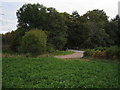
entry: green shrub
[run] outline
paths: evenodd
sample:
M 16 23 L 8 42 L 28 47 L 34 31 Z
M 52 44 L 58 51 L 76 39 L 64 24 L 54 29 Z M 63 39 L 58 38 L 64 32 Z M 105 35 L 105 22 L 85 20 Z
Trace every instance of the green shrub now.
M 106 57 L 112 59 L 114 59 L 119 58 L 120 52 L 120 48 L 117 46 L 112 46 L 105 51 L 106 53 Z
M 84 55 L 87 56 L 92 56 L 95 51 L 96 50 L 90 49 L 86 49 Z
M 22 38 L 21 44 L 19 50 L 20 52 L 25 53 L 29 53 L 33 55 L 36 55 L 44 53 L 46 50 L 47 35 L 46 35 L 45 31 L 34 29 L 32 30 L 31 30 L 25 33 L 25 34 Z
M 116 59 L 120 60 L 120 47 L 116 46 L 112 46 L 110 47 L 98 47 L 94 49 L 87 49 L 85 52 L 85 56 L 89 56 L 97 58 L 111 59 Z
M 51 53 L 55 51 L 55 47 L 51 44 L 48 43 L 46 49 L 47 52 Z
M 97 50 L 96 51 L 95 50 L 92 56 L 92 57 L 99 58 L 105 58 L 106 54 L 105 55 L 105 51 Z
M 96 47 L 98 48 L 94 48 L 94 50 L 98 50 L 103 51 L 107 49 L 109 47 Z

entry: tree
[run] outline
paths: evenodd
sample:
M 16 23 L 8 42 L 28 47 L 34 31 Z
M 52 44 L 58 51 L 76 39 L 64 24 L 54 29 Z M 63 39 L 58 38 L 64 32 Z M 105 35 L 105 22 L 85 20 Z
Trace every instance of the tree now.
M 101 28 L 104 28 L 105 27 L 105 23 L 109 22 L 108 21 L 108 17 L 104 11 L 102 10 L 94 9 L 96 10 L 88 11 L 85 15 L 84 13 L 84 18 L 85 16 L 87 20 L 90 21 L 95 22 L 97 24 L 99 24 L 97 25 Z
M 13 40 L 15 36 L 15 31 L 11 31 L 13 32 L 7 32 L 9 33 L 2 34 L 2 47 L 3 51 L 9 51 L 7 52 L 11 51 L 10 47 L 11 47 Z
M 44 53 L 46 50 L 47 36 L 45 32 L 46 31 L 39 30 L 37 29 L 33 29 L 29 31 L 25 33 L 25 34 L 22 38 L 21 44 L 19 49 L 20 51 L 20 52 L 33 54 L 36 55 Z
M 66 42 L 67 38 L 66 39 L 67 34 L 66 33 L 67 29 L 65 23 L 64 18 L 60 13 L 55 10 L 55 8 L 48 8 L 42 5 L 38 4 L 24 4 L 17 12 L 18 23 L 18 27 L 20 28 L 23 27 L 21 28 L 26 28 L 30 30 L 30 29 L 35 28 L 45 30 L 49 32 L 50 34 L 48 36 L 48 43 L 52 44 L 54 45 L 56 49 L 62 49 L 64 46 Z
M 67 31 L 68 36 L 67 37 L 67 42 L 66 47 L 70 48 L 74 48 L 79 47 L 80 43 L 81 45 L 82 37 L 82 32 L 83 34 L 81 27 L 82 27 L 80 21 L 79 20 L 80 16 L 77 11 L 73 11 L 72 15 L 71 15 L 67 13 L 62 13 L 62 14 L 65 18 L 65 22 L 67 26 L 68 30 Z
M 88 31 L 86 38 L 82 44 L 81 46 L 85 48 L 93 48 L 101 46 L 106 46 L 108 41 L 109 41 L 109 36 L 105 31 L 104 29 L 97 27 L 96 23 L 92 22 L 87 22 L 85 25 L 87 33 Z
M 110 44 L 112 45 L 120 45 L 119 42 L 120 44 L 119 39 L 120 41 L 120 34 L 119 36 L 120 32 L 119 28 L 120 24 L 119 25 L 120 20 L 118 14 L 114 19 L 110 19 L 112 20 L 108 23 L 106 25 L 105 29 L 107 34 L 109 34 L 110 38 L 113 42 L 113 43 Z
M 81 17 L 84 19 L 82 19 L 84 24 L 84 30 L 86 30 L 87 34 L 85 38 L 87 39 L 85 40 L 84 41 L 81 46 L 83 46 L 87 48 L 92 48 L 100 46 L 106 46 L 108 42 L 109 40 L 110 42 L 109 35 L 106 33 L 105 28 L 106 23 L 108 23 L 108 18 L 106 14 L 103 10 L 91 10 L 93 11 L 89 11 Z
M 91 10 L 93 11 L 88 11 L 87 13 L 82 16 L 79 15 L 77 11 L 75 11 L 70 15 L 65 13 L 63 14 L 66 18 L 66 24 L 68 28 L 67 32 L 68 34 L 68 36 L 67 47 L 72 48 L 76 47 L 83 48 L 93 48 L 99 46 L 106 46 L 109 40 L 109 35 L 106 33 L 105 28 L 106 23 L 108 23 L 108 18 L 106 14 L 103 10 Z
M 10 46 L 10 49 L 15 52 L 18 52 L 18 48 L 20 45 L 20 43 L 23 35 L 24 37 L 26 31 L 27 33 L 28 29 L 24 28 L 20 27 L 22 28 L 18 28 L 17 30 L 15 30 L 14 38 L 13 36 L 11 44 Z
M 120 46 L 120 17 L 119 15 L 118 22 L 118 46 Z M 120 57 L 119 56 L 119 58 L 120 58 Z

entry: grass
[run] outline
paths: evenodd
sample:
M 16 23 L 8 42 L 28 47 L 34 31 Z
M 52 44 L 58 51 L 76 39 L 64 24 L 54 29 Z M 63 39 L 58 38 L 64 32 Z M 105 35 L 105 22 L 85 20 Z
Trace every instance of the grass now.
M 69 51 L 56 51 L 51 53 L 52 56 L 59 55 L 66 55 L 74 53 L 75 52 Z
M 54 52 L 40 55 L 36 56 L 39 57 L 49 57 L 47 56 L 52 57 L 50 56 L 54 57 L 52 56 L 62 55 L 66 55 L 74 53 L 75 52 L 69 51 L 59 51 L 58 50 L 54 51 Z M 11 52 L 13 53 L 4 52 L 2 55 L 3 58 L 7 58 L 16 57 L 14 58 L 18 57 L 16 58 L 25 57 L 31 57 L 31 55 L 28 55 L 15 53 Z M 32 57 L 33 57 L 33 56 L 32 55 Z
M 118 83 L 118 63 L 110 61 L 103 61 L 90 58 L 77 59 L 67 60 L 60 59 L 54 58 L 51 56 L 47 57 L 29 58 L 23 57 L 19 57 L 3 58 L 2 62 L 3 68 L 3 76 L 2 80 L 3 84 L 3 88 L 116 88 L 120 87 Z M 57 53 L 53 54 L 56 55 L 56 54 Z

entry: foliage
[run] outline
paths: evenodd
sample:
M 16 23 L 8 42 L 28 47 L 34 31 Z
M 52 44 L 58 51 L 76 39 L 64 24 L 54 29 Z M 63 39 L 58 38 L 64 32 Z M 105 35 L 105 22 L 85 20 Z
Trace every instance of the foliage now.
M 13 32 L 9 32 L 5 34 L 2 34 L 2 43 L 5 44 L 10 44 L 11 43 L 13 38 L 15 34 L 15 31 L 11 31 Z
M 24 33 L 28 31 L 28 29 L 22 28 L 18 28 L 15 32 L 14 39 L 13 37 L 12 42 L 10 46 L 10 49 L 15 52 L 18 52 L 18 48 L 20 47 L 20 43 L 22 39 L 22 37 L 26 34 Z
M 86 49 L 85 54 L 85 56 L 90 56 L 98 58 L 103 58 L 116 60 L 116 59 L 120 60 L 120 47 L 116 46 L 113 46 L 109 47 L 99 47 L 92 49 Z
M 109 47 L 98 47 L 94 48 L 94 50 L 106 51 L 105 50 Z
M 120 87 L 118 83 L 118 64 L 114 62 L 97 60 L 89 59 L 71 60 L 64 60 L 51 57 L 30 58 L 26 58 L 20 57 L 18 58 L 3 58 L 3 75 L 2 80 L 3 84 L 3 89 L 6 88 L 116 88 Z
M 97 58 L 95 57 L 100 58 L 105 58 L 106 56 L 106 52 L 105 51 L 97 50 L 93 53 L 92 57 L 93 57 Z
M 55 51 L 55 46 L 49 43 L 47 43 L 46 50 L 47 52 L 51 53 Z
M 25 34 L 22 38 L 21 45 L 19 49 L 21 52 L 26 53 L 30 53 L 35 55 L 36 54 L 40 54 L 45 52 L 46 50 L 47 35 L 46 34 L 44 31 L 36 29 L 33 29 L 29 31 L 25 33 Z
M 74 11 L 72 14 L 72 15 L 65 13 L 63 13 L 61 14 L 65 17 L 65 21 L 68 28 L 67 33 L 68 34 L 67 38 L 67 42 L 66 47 L 70 48 L 79 47 L 79 46 L 81 43 L 83 39 L 82 36 L 84 33 L 82 30 L 82 26 L 79 20 L 80 16 L 77 11 Z
M 89 11 L 85 14 L 82 16 L 79 15 L 77 11 L 74 11 L 72 14 L 72 15 L 66 13 L 62 13 L 63 15 L 66 19 L 65 19 L 67 27 L 68 27 L 68 32 L 67 30 L 68 35 L 67 39 L 68 39 L 66 47 L 67 46 L 68 48 L 79 47 L 80 49 L 83 48 L 94 48 L 100 46 L 108 46 L 106 45 L 111 44 L 112 40 L 111 41 L 110 37 L 108 33 L 106 33 L 105 27 L 108 22 L 108 18 L 105 12 L 102 10 L 94 9 L 96 10 Z
M 108 18 L 106 14 L 103 10 L 91 10 L 93 11 L 88 11 L 87 13 L 83 15 L 83 18 L 85 18 L 84 22 L 85 20 L 84 26 L 87 32 L 88 32 L 86 38 L 82 44 L 81 43 L 82 47 L 87 48 L 94 48 L 100 46 L 106 46 L 107 42 L 108 40 L 109 42 L 109 36 L 105 31 L 105 24 L 108 23 Z
M 111 41 L 110 40 L 112 46 L 113 45 L 119 45 L 119 41 L 120 35 L 119 36 L 120 30 L 118 29 L 119 27 L 117 26 L 120 26 L 119 23 L 120 19 L 118 15 L 108 23 L 106 24 L 105 29 L 107 34 L 109 34 Z
M 120 47 L 116 46 L 112 46 L 106 50 L 106 55 L 108 58 L 115 59 L 119 58 L 120 60 Z
M 61 51 L 55 50 L 57 51 L 52 52 L 51 55 L 66 55 L 74 53 L 75 52 L 69 51 Z
M 7 32 L 9 33 L 2 34 L 2 50 L 5 52 L 11 52 L 11 49 L 10 48 L 12 43 L 15 36 L 15 31 L 11 31 L 13 32 Z
M 29 30 L 33 28 L 36 28 L 48 31 L 50 34 L 48 36 L 48 43 L 54 45 L 55 48 L 58 49 L 62 49 L 66 43 L 67 38 L 65 37 L 67 36 L 66 32 L 67 28 L 65 24 L 64 17 L 58 12 L 56 12 L 58 11 L 54 9 L 56 8 L 48 8 L 42 5 L 38 4 L 24 4 L 17 12 L 18 23 L 18 27 L 20 28 L 22 28 L 20 27 L 25 28 Z
M 20 54 L 12 52 L 2 52 L 2 58 L 21 58 L 21 57 L 25 58 L 27 56 L 24 54 Z
M 94 49 L 86 49 L 84 55 L 87 56 L 92 56 L 95 51 Z
M 25 4 L 16 12 L 18 20 L 18 27 L 16 31 L 14 32 L 8 33 L 4 35 L 3 36 L 3 43 L 6 49 L 9 47 L 11 50 L 17 52 L 20 45 L 21 40 L 25 33 L 26 32 L 34 28 L 35 28 L 46 31 L 48 32 L 47 49 L 48 52 L 54 52 L 54 50 L 62 50 L 68 48 L 87 49 L 85 48 L 92 49 L 98 47 L 109 47 L 115 45 L 120 45 L 120 30 L 118 29 L 120 26 L 120 19 L 118 15 L 114 18 L 109 21 L 108 18 L 108 17 L 104 11 L 96 9 L 89 11 L 83 15 L 81 17 L 77 11 L 73 11 L 73 13 L 71 14 L 65 12 L 63 13 L 58 12 L 55 8 L 49 7 L 49 8 L 37 3 L 38 4 Z

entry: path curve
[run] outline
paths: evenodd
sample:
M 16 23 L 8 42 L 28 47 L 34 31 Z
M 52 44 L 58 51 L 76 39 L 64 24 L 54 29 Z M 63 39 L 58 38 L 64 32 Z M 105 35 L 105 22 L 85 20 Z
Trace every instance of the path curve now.
M 70 51 L 75 52 L 73 54 L 65 55 L 53 56 L 57 58 L 67 59 L 78 58 L 82 58 L 84 55 L 84 51 L 74 50 L 67 50 Z

